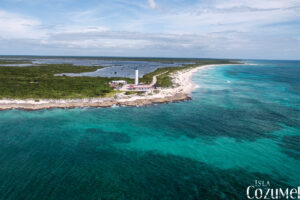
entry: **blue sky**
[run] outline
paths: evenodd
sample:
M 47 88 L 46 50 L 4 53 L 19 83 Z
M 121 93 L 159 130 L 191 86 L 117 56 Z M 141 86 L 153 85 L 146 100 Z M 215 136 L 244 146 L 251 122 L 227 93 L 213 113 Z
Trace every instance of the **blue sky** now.
M 223 58 L 291 59 L 300 59 L 300 0 L 127 0 L 22 0 L 0 0 L 0 54 L 5 55 L 68 55 L 91 56 L 141 56 L 164 57 L 200 57 Z

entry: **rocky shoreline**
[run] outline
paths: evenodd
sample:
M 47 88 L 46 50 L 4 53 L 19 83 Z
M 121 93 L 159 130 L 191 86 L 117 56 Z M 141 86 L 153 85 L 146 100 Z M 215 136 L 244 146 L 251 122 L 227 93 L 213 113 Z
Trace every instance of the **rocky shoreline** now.
M 84 102 L 62 103 L 61 104 L 55 103 L 46 103 L 38 104 L 22 103 L 0 104 L 0 110 L 18 109 L 31 110 L 51 109 L 52 108 L 66 108 L 87 107 L 103 107 L 124 106 L 128 106 L 132 107 L 141 106 L 152 105 L 150 104 L 160 103 L 177 102 L 187 100 L 192 100 L 190 99 L 192 98 L 185 94 L 180 93 L 170 97 L 161 98 L 143 99 L 138 99 L 131 101 L 127 101 L 109 100 L 101 102 Z
M 32 99 L 26 100 L 16 100 L 8 99 L 0 100 L 0 110 L 18 109 L 31 110 L 35 110 L 55 108 L 65 108 L 88 107 L 102 107 L 125 106 L 142 106 L 160 103 L 177 102 L 187 100 L 191 100 L 190 93 L 195 88 L 195 84 L 190 80 L 192 75 L 197 71 L 204 68 L 209 67 L 216 66 L 214 65 L 207 65 L 180 71 L 172 75 L 174 87 L 170 88 L 159 88 L 157 94 L 153 94 L 152 92 L 147 92 L 144 96 L 134 95 L 129 95 L 119 94 L 114 97 L 82 99 L 66 99 L 56 100 L 46 99 L 42 99 L 38 101 Z

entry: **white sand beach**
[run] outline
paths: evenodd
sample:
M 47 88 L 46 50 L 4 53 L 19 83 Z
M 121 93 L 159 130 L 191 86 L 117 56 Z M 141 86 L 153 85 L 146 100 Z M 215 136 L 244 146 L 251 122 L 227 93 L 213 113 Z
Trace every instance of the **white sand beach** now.
M 98 98 L 71 99 L 47 99 L 33 100 L 35 99 L 22 100 L 4 99 L 0 100 L 0 110 L 15 109 L 20 109 L 33 110 L 55 108 L 63 108 L 86 107 L 109 107 L 118 105 L 121 106 L 140 106 L 147 105 L 155 103 L 165 103 L 170 102 L 187 100 L 191 99 L 189 95 L 194 89 L 196 85 L 191 81 L 191 78 L 194 73 L 205 68 L 217 66 L 218 65 L 205 65 L 197 67 L 183 70 L 172 74 L 173 87 L 169 88 L 158 88 L 153 91 L 149 91 L 142 95 L 125 95 L 124 92 L 116 95 L 112 97 Z

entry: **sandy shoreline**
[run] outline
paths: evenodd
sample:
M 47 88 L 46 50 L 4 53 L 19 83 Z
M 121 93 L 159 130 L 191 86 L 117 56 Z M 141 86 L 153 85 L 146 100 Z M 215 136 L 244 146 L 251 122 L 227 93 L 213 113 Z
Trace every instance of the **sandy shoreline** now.
M 42 99 L 38 101 L 38 102 L 32 99 L 24 100 L 18 100 L 6 99 L 0 100 L 0 110 L 17 109 L 34 110 L 54 108 L 63 108 L 86 107 L 101 107 L 124 106 L 142 106 L 151 104 L 156 103 L 162 103 L 182 101 L 192 99 L 188 96 L 195 89 L 195 84 L 191 80 L 192 75 L 199 70 L 211 67 L 218 66 L 216 65 L 203 65 L 195 68 L 179 71 L 172 75 L 173 81 L 173 88 L 158 88 L 159 93 L 149 92 L 142 96 L 136 95 L 130 95 L 118 94 L 114 97 L 100 98 L 73 99 L 61 99 L 57 100 L 53 99 Z

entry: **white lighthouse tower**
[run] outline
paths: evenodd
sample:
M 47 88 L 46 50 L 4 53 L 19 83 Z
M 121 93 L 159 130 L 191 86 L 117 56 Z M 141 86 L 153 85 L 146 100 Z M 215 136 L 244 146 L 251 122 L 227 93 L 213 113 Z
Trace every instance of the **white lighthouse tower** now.
M 138 70 L 138 68 L 136 68 L 135 71 L 135 85 L 138 85 L 139 83 Z

